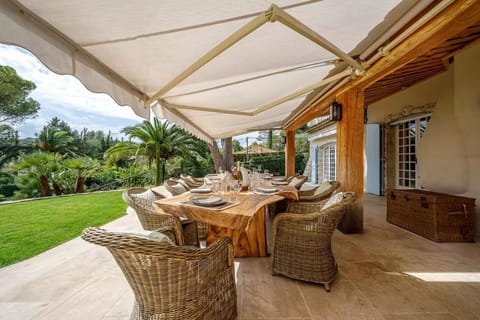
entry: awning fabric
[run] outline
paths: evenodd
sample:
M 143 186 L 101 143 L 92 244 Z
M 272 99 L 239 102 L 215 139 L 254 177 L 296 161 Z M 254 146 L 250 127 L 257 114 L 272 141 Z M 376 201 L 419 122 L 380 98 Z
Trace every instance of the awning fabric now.
M 281 125 L 313 90 L 327 84 L 325 80 L 343 58 L 294 30 L 283 22 L 267 21 L 174 86 L 158 95 L 160 90 L 220 43 L 261 15 L 272 14 L 271 1 L 251 0 L 234 1 L 216 0 L 193 1 L 183 0 L 143 0 L 139 1 L 117 0 L 51 0 L 47 1 L 27 0 L 8 0 L 0 2 L 0 42 L 21 46 L 31 51 L 52 70 L 58 73 L 76 75 L 91 91 L 108 93 L 121 105 L 130 105 L 137 115 L 149 118 L 151 107 L 155 115 L 176 123 L 206 141 L 216 138 L 227 137 L 258 129 Z M 352 56 L 362 54 L 367 42 L 373 43 L 394 23 L 420 3 L 425 6 L 432 1 L 396 0 L 371 1 L 367 0 L 338 0 L 308 1 L 278 0 L 273 3 L 285 14 L 327 40 L 343 52 Z M 336 80 L 348 77 L 358 69 L 352 68 L 337 76 Z

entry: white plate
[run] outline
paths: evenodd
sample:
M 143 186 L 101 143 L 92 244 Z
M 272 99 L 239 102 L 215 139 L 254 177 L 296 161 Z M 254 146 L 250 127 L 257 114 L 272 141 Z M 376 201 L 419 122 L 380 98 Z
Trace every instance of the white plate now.
M 209 207 L 218 206 L 226 203 L 228 201 L 224 198 L 223 198 L 216 196 L 213 196 L 209 197 L 202 197 L 192 198 L 191 200 L 194 205 Z
M 277 192 L 280 190 L 277 188 L 268 188 L 260 187 L 256 189 L 256 191 L 264 193 L 272 193 Z
M 190 190 L 191 193 L 198 193 L 202 194 L 206 193 L 210 193 L 213 191 L 209 188 L 195 188 Z
M 288 182 L 284 181 L 272 181 L 271 184 L 274 185 L 288 185 Z

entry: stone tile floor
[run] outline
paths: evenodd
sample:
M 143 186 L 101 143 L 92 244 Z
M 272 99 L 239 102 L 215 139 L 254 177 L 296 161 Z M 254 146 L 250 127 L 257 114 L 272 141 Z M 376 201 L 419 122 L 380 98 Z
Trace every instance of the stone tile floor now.
M 435 243 L 391 225 L 385 221 L 385 198 L 365 194 L 365 233 L 357 235 L 344 235 L 337 231 L 334 235 L 333 244 L 340 272 L 329 294 L 321 286 L 297 281 L 279 276 L 270 276 L 269 258 L 249 258 L 237 259 L 235 264 L 238 293 L 238 319 L 375 319 L 398 320 L 429 319 L 435 320 L 466 319 L 480 319 L 480 243 Z M 103 248 L 89 244 L 77 238 L 29 260 L 0 269 L 0 319 L 128 319 L 133 302 L 133 296 L 122 274 L 107 251 Z M 104 227 L 111 229 L 139 228 L 139 224 L 134 213 L 130 213 Z

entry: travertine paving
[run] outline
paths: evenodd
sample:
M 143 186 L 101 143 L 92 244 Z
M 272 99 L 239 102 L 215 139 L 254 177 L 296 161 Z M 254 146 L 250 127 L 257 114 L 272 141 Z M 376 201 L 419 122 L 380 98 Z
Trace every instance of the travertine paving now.
M 245 258 L 236 260 L 236 270 L 239 319 L 376 319 L 397 320 L 430 319 L 434 320 L 467 319 L 480 319 L 480 243 L 450 243 L 438 244 L 405 231 L 385 222 L 385 198 L 365 195 L 365 233 L 358 235 L 344 235 L 337 231 L 334 235 L 333 244 L 339 266 L 339 275 L 330 293 L 325 292 L 322 286 L 301 282 L 278 276 L 270 276 L 269 258 Z M 0 319 L 128 319 L 133 302 L 133 296 L 123 276 L 106 249 L 86 243 L 77 238 L 29 260 L 0 269 Z M 140 228 L 134 212 L 104 227 L 111 229 Z

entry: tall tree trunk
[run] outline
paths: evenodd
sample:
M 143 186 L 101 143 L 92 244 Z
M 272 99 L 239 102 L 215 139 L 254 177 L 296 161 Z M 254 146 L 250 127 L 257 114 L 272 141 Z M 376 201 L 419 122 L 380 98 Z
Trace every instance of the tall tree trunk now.
M 268 144 L 268 148 L 273 149 L 273 131 L 271 128 L 268 132 L 268 137 L 267 142 Z
M 84 189 L 85 177 L 79 176 L 76 181 L 75 193 L 84 193 L 85 191 Z
M 223 161 L 224 165 L 224 170 L 229 171 L 230 171 L 233 165 L 233 152 L 232 137 L 228 137 L 230 138 L 222 139 L 222 143 L 224 152 L 224 157 Z
M 215 141 L 212 142 L 214 143 L 208 143 L 208 145 L 210 152 L 211 152 L 215 168 L 215 171 L 218 172 L 218 168 L 223 166 L 222 159 L 217 145 Z
M 52 192 L 49 185 L 47 176 L 45 175 L 40 175 L 39 180 L 40 186 L 41 188 L 42 196 L 52 196 Z
M 62 194 L 62 190 L 59 184 L 55 182 L 52 183 L 55 195 L 60 195 Z
M 160 151 L 160 147 L 157 142 L 155 148 L 155 185 L 158 186 L 160 185 L 161 167 Z

